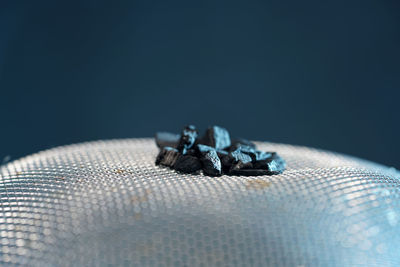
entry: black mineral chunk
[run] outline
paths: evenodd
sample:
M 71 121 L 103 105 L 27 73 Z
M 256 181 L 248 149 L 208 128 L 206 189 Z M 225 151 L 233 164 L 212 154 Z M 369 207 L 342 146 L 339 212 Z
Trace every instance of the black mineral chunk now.
M 250 146 L 243 145 L 239 145 L 237 149 L 238 149 L 244 153 L 248 154 L 249 155 L 257 154 L 256 153 L 257 150 Z
M 173 167 L 176 161 L 180 155 L 179 151 L 177 149 L 170 147 L 165 147 L 163 148 L 162 148 L 158 155 L 156 159 L 156 165 L 162 165 L 170 167 Z
M 191 148 L 195 142 L 198 135 L 198 133 L 194 125 L 187 125 L 182 131 L 178 146 L 178 150 L 184 154 L 188 151 L 187 150 Z
M 269 163 L 268 167 L 268 171 L 269 170 L 271 174 L 278 174 L 282 173 L 285 169 L 286 167 L 286 163 L 281 157 L 277 156 Z
M 227 130 L 221 127 L 217 126 L 213 126 L 213 127 L 208 128 L 205 135 L 202 139 L 202 143 L 209 146 L 213 147 L 218 150 L 227 148 L 231 145 L 231 141 L 229 133 Z
M 174 166 L 174 169 L 177 171 L 184 173 L 193 173 L 199 171 L 202 167 L 200 160 L 197 157 L 186 154 L 187 155 L 180 155 L 177 160 Z
M 256 161 L 265 160 L 272 157 L 272 153 L 268 152 L 261 151 L 254 148 L 250 146 L 244 145 L 239 144 L 235 151 L 238 150 L 250 156 L 251 157 L 253 162 Z M 232 146 L 229 148 L 231 149 L 234 147 Z
M 197 147 L 198 152 L 202 155 L 212 150 L 215 151 L 215 147 L 214 149 L 213 147 L 201 144 L 198 144 Z
M 220 158 L 222 170 L 224 173 L 228 173 L 231 167 L 233 160 L 233 159 L 229 154 L 227 151 L 222 150 L 218 150 L 217 153 L 218 157 Z
M 250 162 L 243 163 L 242 161 L 239 161 L 231 165 L 231 167 L 229 171 L 229 173 L 231 173 L 243 169 L 251 169 L 253 168 L 253 164 Z
M 235 150 L 238 150 L 245 154 L 249 155 L 251 157 L 252 161 L 255 161 L 257 157 L 257 150 L 249 146 L 241 145 Z
M 255 154 L 255 158 L 252 160 L 257 161 L 266 160 L 271 158 L 277 153 L 272 152 L 271 154 L 271 152 L 267 152 L 256 150 Z
M 155 136 L 155 140 L 158 147 L 160 148 L 167 147 L 171 147 L 176 148 L 178 145 L 180 139 L 180 135 L 178 134 L 171 133 L 167 132 L 157 132 Z
M 245 153 L 239 148 L 229 154 L 231 158 L 232 158 L 234 163 L 241 161 L 243 163 L 253 162 L 251 156 Z
M 221 155 L 229 155 L 229 152 L 224 150 L 216 150 L 218 155 L 220 156 Z
M 272 155 L 273 156 L 265 160 L 256 161 L 254 164 L 254 168 L 264 169 L 268 171 L 269 174 L 278 174 L 282 173 L 285 169 L 286 168 L 286 164 L 284 160 L 279 156 L 275 153 L 271 153 Z
M 195 148 L 194 150 L 193 146 L 191 149 L 187 150 L 185 155 L 196 156 L 197 158 L 197 152 Z
M 203 170 L 205 174 L 212 176 L 217 176 L 221 175 L 221 162 L 215 150 L 210 150 L 202 155 L 201 160 L 203 166 Z
M 257 151 L 254 147 L 245 145 L 244 144 L 236 143 L 237 144 L 232 144 L 227 150 L 231 152 L 238 150 L 239 150 L 244 153 L 247 154 L 253 158 L 251 159 L 255 159 L 256 157 L 256 151 Z
M 229 170 L 231 166 L 232 158 L 230 157 L 228 152 L 224 150 L 216 150 L 215 148 L 205 145 L 199 144 L 195 147 L 197 147 L 198 155 L 199 153 L 200 157 L 204 157 L 208 152 L 213 151 L 212 153 L 216 152 L 219 159 L 220 159 L 221 165 L 221 170 L 224 171 L 229 171 Z

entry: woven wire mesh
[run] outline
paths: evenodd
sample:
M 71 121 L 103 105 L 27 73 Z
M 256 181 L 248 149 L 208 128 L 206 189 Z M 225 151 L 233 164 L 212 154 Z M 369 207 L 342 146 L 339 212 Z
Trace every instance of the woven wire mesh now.
M 400 266 L 400 174 L 396 170 L 348 156 L 297 146 L 257 142 L 258 149 L 268 151 L 277 151 L 287 162 L 287 169 L 282 175 L 249 177 L 231 176 L 214 177 L 178 174 L 172 170 L 155 166 L 154 161 L 158 151 L 153 139 L 130 139 L 126 140 L 101 141 L 61 147 L 41 152 L 7 164 L 0 169 L 0 263 L 7 265 L 27 264 L 37 266 L 49 265 L 60 266 L 117 265 L 150 266 L 352 266 L 357 265 L 380 266 Z

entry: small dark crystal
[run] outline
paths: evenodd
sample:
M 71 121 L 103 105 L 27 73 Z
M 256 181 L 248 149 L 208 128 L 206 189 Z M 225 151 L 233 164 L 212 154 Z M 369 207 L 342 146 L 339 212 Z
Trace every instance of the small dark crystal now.
M 272 153 L 273 156 L 265 160 L 256 161 L 254 164 L 254 167 L 267 170 L 270 174 L 277 174 L 281 173 L 285 170 L 286 164 L 284 160 L 275 153 Z
M 215 150 L 215 148 L 213 148 L 213 147 L 201 144 L 198 144 L 197 146 L 197 150 L 198 150 L 200 154 L 204 154 L 212 150 L 216 151 Z
M 230 168 L 232 164 L 233 159 L 229 154 L 227 151 L 223 150 L 218 150 L 217 153 L 218 157 L 220 158 L 222 170 L 224 173 L 228 173 Z
M 277 159 L 273 159 L 268 165 L 268 170 L 270 173 L 271 174 L 278 174 L 282 173 L 285 169 L 285 165 L 284 161 L 281 161 Z
M 192 147 L 191 149 L 187 150 L 185 155 L 196 156 L 197 158 L 197 151 Z
M 229 152 L 224 150 L 217 150 L 217 152 L 218 156 L 225 155 L 229 155 Z
M 238 170 L 245 169 L 252 169 L 253 165 L 251 162 L 247 162 L 245 163 L 241 161 L 239 161 L 231 165 L 231 167 L 229 171 L 230 173 L 234 172 Z
M 228 149 L 228 151 L 233 151 L 238 149 L 241 148 L 245 150 L 251 151 L 255 151 L 256 149 L 254 147 L 246 145 L 239 143 L 234 143 L 236 144 L 232 144 Z
M 257 150 L 255 153 L 255 157 L 254 160 L 257 161 L 266 160 L 273 157 L 276 153 L 274 152 L 270 153 L 272 152 L 265 152 Z
M 202 155 L 201 160 L 203 165 L 203 169 L 204 173 L 209 175 L 212 176 L 217 176 L 221 175 L 221 162 L 215 150 L 211 150 Z
M 159 148 L 167 147 L 171 147 L 176 148 L 178 145 L 180 139 L 180 135 L 178 134 L 171 133 L 167 132 L 157 132 L 155 136 L 156 143 Z
M 213 126 L 213 127 L 208 128 L 204 137 L 203 138 L 202 142 L 207 145 L 213 147 L 218 150 L 228 148 L 231 144 L 231 142 L 229 132 L 225 129 L 221 127 L 217 126 Z
M 187 173 L 192 173 L 197 171 L 201 169 L 202 167 L 200 160 L 197 157 L 186 154 L 187 155 L 180 155 L 177 160 L 174 166 L 174 169 L 180 172 Z
M 252 161 L 255 161 L 257 156 L 257 150 L 249 146 L 241 145 L 236 149 L 238 150 L 245 154 L 249 155 L 251 157 Z
M 245 154 L 249 155 L 252 159 L 253 163 L 255 161 L 265 160 L 272 157 L 273 156 L 272 153 L 268 152 L 261 151 L 254 148 L 250 146 L 238 144 L 236 150 L 238 150 Z M 229 147 L 232 148 L 232 147 L 233 146 Z
M 178 150 L 184 154 L 188 151 L 187 150 L 191 148 L 195 142 L 198 135 L 198 133 L 195 127 L 196 126 L 190 125 L 188 126 L 186 126 L 182 131 L 178 146 Z
M 239 147 L 238 149 L 234 151 L 229 154 L 233 160 L 233 162 L 237 162 L 242 161 L 240 162 L 244 163 L 252 162 L 252 157 L 247 154 L 242 152 L 242 151 Z
M 179 151 L 177 149 L 169 147 L 164 147 L 159 153 L 156 160 L 156 165 L 162 165 L 170 167 L 173 167 L 176 161 L 180 155 Z

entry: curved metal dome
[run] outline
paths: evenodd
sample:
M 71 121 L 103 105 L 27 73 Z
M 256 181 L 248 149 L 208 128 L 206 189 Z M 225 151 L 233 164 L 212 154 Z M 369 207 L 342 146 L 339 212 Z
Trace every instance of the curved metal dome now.
M 278 152 L 287 162 L 287 170 L 281 175 L 249 177 L 229 176 L 214 177 L 178 174 L 172 170 L 155 166 L 154 162 L 158 151 L 153 139 L 129 139 L 92 142 L 56 148 L 35 154 L 7 164 L 0 169 L 0 263 L 11 265 L 16 264 L 69 266 L 102 265 L 166 266 L 352 266 L 357 265 L 380 266 L 400 266 L 400 172 L 384 166 L 342 155 L 304 147 L 260 142 L 256 142 L 259 149 Z

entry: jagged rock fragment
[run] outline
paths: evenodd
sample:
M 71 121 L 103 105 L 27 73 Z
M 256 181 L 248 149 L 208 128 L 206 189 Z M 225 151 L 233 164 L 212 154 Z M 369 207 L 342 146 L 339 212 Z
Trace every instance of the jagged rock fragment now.
M 158 155 L 156 159 L 156 165 L 161 165 L 165 166 L 172 167 L 174 166 L 176 161 L 180 155 L 179 151 L 177 149 L 170 147 L 166 147 L 162 148 Z
M 275 153 L 272 153 L 272 156 L 269 158 L 265 160 L 256 161 L 254 164 L 255 169 L 256 168 L 268 170 L 269 174 L 278 174 L 282 173 L 285 169 L 286 168 L 286 164 L 284 160 L 279 156 Z
M 233 161 L 235 163 L 240 161 L 244 163 L 252 162 L 252 160 L 251 156 L 243 152 L 242 151 L 239 147 L 238 149 L 237 149 L 229 154 Z
M 215 148 L 213 147 L 201 144 L 198 144 L 197 147 L 197 149 L 201 155 L 206 153 L 212 150 L 216 151 L 215 150 Z
M 231 141 L 229 133 L 226 129 L 218 126 L 215 126 L 208 128 L 204 137 L 203 138 L 202 142 L 206 145 L 213 147 L 218 150 L 227 148 L 231 145 Z
M 221 166 L 223 173 L 228 173 L 232 164 L 233 158 L 228 154 L 230 153 L 224 150 L 218 150 L 217 153 L 218 157 L 219 157 L 221 162 Z
M 193 173 L 199 171 L 202 167 L 202 165 L 200 161 L 197 157 L 191 155 L 185 154 L 187 155 L 180 155 L 177 160 L 174 166 L 174 169 L 177 171 L 184 173 Z
M 215 150 L 210 150 L 202 155 L 201 160 L 203 166 L 203 170 L 205 174 L 212 176 L 217 176 L 221 175 L 221 162 Z
M 188 125 L 182 130 L 181 137 L 179 141 L 178 147 L 177 147 L 179 151 L 183 154 L 184 154 L 188 151 L 187 150 L 191 148 L 195 142 L 198 135 L 198 133 L 194 125 Z
M 251 162 L 247 162 L 245 163 L 241 161 L 239 161 L 231 165 L 229 172 L 229 173 L 234 172 L 238 170 L 245 169 L 251 169 L 253 168 L 253 164 Z
M 266 160 L 273 157 L 274 154 L 277 154 L 273 152 L 272 153 L 270 152 L 265 152 L 257 150 L 255 153 L 255 158 L 253 160 L 257 161 Z

